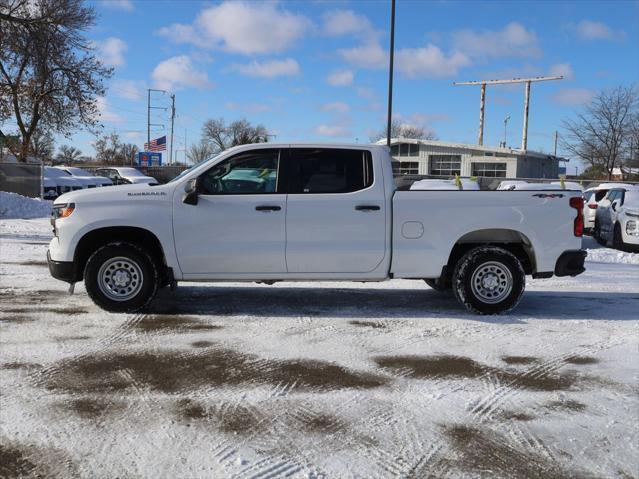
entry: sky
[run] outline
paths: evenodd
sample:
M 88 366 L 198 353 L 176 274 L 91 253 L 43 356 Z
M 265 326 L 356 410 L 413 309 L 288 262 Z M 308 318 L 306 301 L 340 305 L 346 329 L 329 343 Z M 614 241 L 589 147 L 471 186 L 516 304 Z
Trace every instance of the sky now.
M 264 125 L 278 142 L 316 141 L 320 142 L 369 143 L 371 135 L 382 130 L 386 122 L 390 4 L 388 0 L 316 1 L 186 1 L 112 0 L 92 2 L 99 16 L 96 26 L 88 33 L 101 60 L 115 69 L 106 95 L 98 100 L 105 132 L 117 131 L 124 140 L 142 147 L 147 135 L 147 88 L 166 90 L 152 93 L 152 105 L 167 108 L 172 94 L 176 95 L 175 148 L 178 161 L 184 158 L 184 147 L 200 140 L 202 122 L 210 118 L 241 119 Z M 600 90 L 639 81 L 639 1 L 434 1 L 397 0 L 393 115 L 404 123 L 422 125 L 446 142 L 476 143 L 477 137 L 480 88 L 475 86 L 453 86 L 454 81 L 498 79 L 562 74 L 565 80 L 536 83 L 532 85 L 528 148 L 552 153 L 554 133 L 564 118 L 573 116 Z M 519 147 L 522 133 L 524 85 L 488 86 L 486 101 L 484 144 L 497 146 L 504 138 L 504 119 L 508 117 L 506 136 L 508 146 Z M 152 124 L 151 139 L 168 133 L 170 109 L 152 109 Z M 72 144 L 91 156 L 94 136 L 80 130 L 69 139 L 58 138 L 57 144 Z

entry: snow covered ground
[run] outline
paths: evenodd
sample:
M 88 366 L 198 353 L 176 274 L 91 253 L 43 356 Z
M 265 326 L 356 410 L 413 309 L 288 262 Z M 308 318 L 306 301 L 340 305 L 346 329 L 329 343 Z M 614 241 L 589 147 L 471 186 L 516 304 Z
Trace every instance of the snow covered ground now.
M 74 296 L 66 295 L 66 285 L 49 277 L 45 262 L 48 220 L 0 220 L 0 477 L 26 476 L 65 477 L 227 477 L 244 478 L 315 477 L 639 477 L 639 256 L 606 249 L 586 238 L 590 254 L 586 273 L 577 277 L 530 281 L 520 306 L 508 316 L 483 317 L 467 314 L 451 297 L 434 292 L 420 281 L 394 281 L 378 284 L 325 283 L 233 284 L 182 284 L 175 293 L 164 291 L 147 314 L 123 315 L 104 313 L 92 304 L 79 283 Z

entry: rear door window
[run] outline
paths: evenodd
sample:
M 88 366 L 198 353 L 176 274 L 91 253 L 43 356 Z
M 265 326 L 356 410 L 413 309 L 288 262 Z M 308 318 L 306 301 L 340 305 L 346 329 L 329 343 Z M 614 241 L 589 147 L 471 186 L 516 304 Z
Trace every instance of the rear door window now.
M 601 189 L 603 190 L 597 190 L 595 194 L 595 201 L 599 202 L 600 201 L 605 197 L 609 190 L 605 189 Z
M 373 183 L 372 159 L 370 151 L 363 150 L 325 148 L 291 148 L 288 171 L 289 175 L 289 194 L 334 194 L 355 192 L 370 187 Z

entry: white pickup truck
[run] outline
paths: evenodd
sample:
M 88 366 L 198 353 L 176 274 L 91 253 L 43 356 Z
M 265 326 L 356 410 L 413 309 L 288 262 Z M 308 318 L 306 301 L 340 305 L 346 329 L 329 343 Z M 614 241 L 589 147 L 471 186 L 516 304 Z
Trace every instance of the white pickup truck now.
M 55 200 L 52 218 L 55 233 L 48 250 L 49 271 L 56 278 L 71 283 L 84 280 L 88 294 L 98 306 L 113 312 L 132 312 L 146 307 L 162 286 L 175 286 L 178 281 L 275 281 L 318 280 L 381 281 L 393 278 L 423 279 L 436 290 L 451 289 L 458 301 L 473 313 L 498 314 L 517 306 L 525 287 L 525 275 L 541 278 L 582 274 L 586 253 L 581 248 L 583 200 L 579 191 L 471 191 L 431 191 L 402 189 L 395 186 L 389 150 L 384 146 L 259 144 L 236 147 L 191 168 L 167 184 L 155 186 L 135 184 L 67 193 Z

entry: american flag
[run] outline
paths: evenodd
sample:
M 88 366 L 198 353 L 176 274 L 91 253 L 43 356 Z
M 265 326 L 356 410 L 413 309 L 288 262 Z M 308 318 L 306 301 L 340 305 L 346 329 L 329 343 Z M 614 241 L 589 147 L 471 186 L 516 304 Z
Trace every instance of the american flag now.
M 164 151 L 166 150 L 166 136 L 164 136 L 159 138 L 151 140 L 150 143 L 145 143 L 144 146 L 145 151 L 149 151 L 153 152 Z

